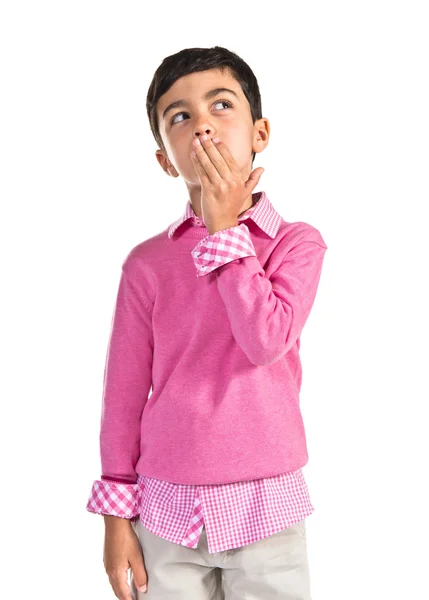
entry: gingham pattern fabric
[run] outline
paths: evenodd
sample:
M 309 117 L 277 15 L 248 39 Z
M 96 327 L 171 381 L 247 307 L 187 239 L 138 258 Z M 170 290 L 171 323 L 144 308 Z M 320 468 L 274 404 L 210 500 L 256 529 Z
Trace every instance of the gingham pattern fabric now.
M 216 232 L 201 241 L 191 253 L 194 259 L 194 263 L 197 269 L 197 277 L 203 276 L 217 268 L 235 259 L 250 256 L 257 256 L 251 239 L 248 227 L 243 223 L 234 227 Z
M 87 504 L 87 510 L 94 513 L 106 514 L 129 519 L 138 515 L 140 511 L 140 497 L 141 489 L 138 483 L 134 484 L 124 484 L 117 482 L 96 480 L 93 485 L 90 497 Z
M 238 224 L 250 218 L 268 235 L 274 239 L 278 232 L 282 219 L 281 215 L 275 210 L 264 191 L 252 193 L 252 206 L 241 215 L 238 216 Z M 172 238 L 174 234 L 181 225 L 190 218 L 192 225 L 203 227 L 205 226 L 203 219 L 197 216 L 194 211 L 189 198 L 186 203 L 185 210 L 182 216 L 168 227 L 168 237 Z
M 304 519 L 314 511 L 302 470 L 298 470 L 268 478 L 217 485 L 182 485 L 138 475 L 136 483 L 132 484 L 106 477 L 94 481 L 86 508 L 90 513 L 107 514 L 134 520 L 140 518 L 144 526 L 153 533 L 169 541 L 196 549 L 204 523 L 207 533 L 209 552 L 213 553 L 241 547 L 267 537 Z M 248 227 L 242 222 L 250 218 L 268 235 L 274 239 L 281 223 L 281 216 L 277 213 L 264 192 L 253 193 L 253 206 L 237 218 L 239 225 L 207 236 L 199 242 L 192 252 L 198 276 L 202 276 L 233 260 L 247 256 L 256 256 Z M 189 219 L 193 227 L 205 227 L 204 221 L 194 213 L 192 206 L 188 199 L 183 216 L 169 226 L 168 235 L 170 239 L 181 224 Z
M 237 218 L 239 225 L 209 235 L 199 242 L 192 252 L 197 278 L 206 275 L 220 266 L 238 258 L 250 256 L 257 256 L 251 239 L 250 232 L 244 221 L 250 218 L 264 231 L 274 239 L 281 224 L 281 218 L 270 202 L 265 192 L 262 191 L 252 194 L 252 207 Z M 169 226 L 168 236 L 170 239 L 181 224 L 190 219 L 192 226 L 205 227 L 203 219 L 197 216 L 194 211 L 190 200 L 188 199 L 183 216 Z
M 172 483 L 138 475 L 137 484 L 119 484 L 115 486 L 109 481 L 95 481 L 86 510 L 94 513 L 111 514 L 125 518 L 140 518 L 143 525 L 153 533 L 171 542 L 196 549 L 204 523 L 207 531 L 209 552 L 213 553 L 237 548 L 267 537 L 304 519 L 314 511 L 302 470 L 268 478 L 217 485 L 185 485 Z M 127 502 L 122 511 L 118 508 L 118 493 L 122 499 L 126 491 Z

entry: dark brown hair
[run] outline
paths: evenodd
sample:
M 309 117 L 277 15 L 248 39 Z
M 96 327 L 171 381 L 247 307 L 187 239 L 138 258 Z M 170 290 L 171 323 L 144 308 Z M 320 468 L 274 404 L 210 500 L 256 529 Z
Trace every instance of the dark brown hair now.
M 146 107 L 152 133 L 159 148 L 166 151 L 159 130 L 159 125 L 156 110 L 156 106 L 159 99 L 178 79 L 191 73 L 213 69 L 228 70 L 241 86 L 243 92 L 249 103 L 253 123 L 262 117 L 261 97 L 257 80 L 253 72 L 246 62 L 235 53 L 221 46 L 215 46 L 211 48 L 187 48 L 165 58 L 155 72 L 147 94 Z M 253 152 L 252 165 L 255 157 Z

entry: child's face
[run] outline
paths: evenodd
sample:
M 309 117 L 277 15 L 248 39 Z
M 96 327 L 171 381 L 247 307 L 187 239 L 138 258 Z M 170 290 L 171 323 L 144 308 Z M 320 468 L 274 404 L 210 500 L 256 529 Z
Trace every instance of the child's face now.
M 216 136 L 227 146 L 246 178 L 252 170 L 252 160 L 253 152 L 260 152 L 268 141 L 268 136 L 261 140 L 258 131 L 268 125 L 267 119 L 261 119 L 253 124 L 249 104 L 237 80 L 226 70 L 222 73 L 218 68 L 205 71 L 192 73 L 177 80 L 159 100 L 157 106 L 159 129 L 166 149 L 167 157 L 164 152 L 158 149 L 156 153 L 158 161 L 166 172 L 175 177 L 181 175 L 189 187 L 200 186 L 200 181 L 190 156 L 193 139 L 207 133 L 211 139 Z M 183 100 L 188 104 L 168 110 L 164 117 L 164 112 L 169 105 L 179 100 Z M 227 88 L 233 92 L 221 91 L 208 98 L 204 97 L 206 93 L 217 88 Z

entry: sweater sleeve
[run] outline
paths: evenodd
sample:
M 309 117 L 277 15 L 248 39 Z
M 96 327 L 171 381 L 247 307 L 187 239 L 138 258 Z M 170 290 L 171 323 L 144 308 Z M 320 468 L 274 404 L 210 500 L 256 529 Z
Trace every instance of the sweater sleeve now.
M 238 344 L 251 362 L 256 365 L 269 365 L 277 361 L 289 351 L 301 333 L 314 302 L 320 278 L 324 256 L 327 246 L 317 229 L 308 227 L 281 260 L 279 266 L 268 279 L 256 255 L 235 258 L 229 249 L 223 253 L 231 257 L 216 269 L 216 282 L 227 311 L 233 335 Z M 224 230 L 224 235 L 232 232 L 238 228 L 234 227 L 229 230 Z
M 140 453 L 141 418 L 152 383 L 153 338 L 150 295 L 140 276 L 134 273 L 135 269 L 124 261 L 112 321 L 104 372 L 102 407 L 99 439 L 102 473 L 99 480 L 94 481 L 87 507 L 92 512 L 101 512 L 129 518 L 135 515 L 138 497 L 137 473 L 135 469 Z

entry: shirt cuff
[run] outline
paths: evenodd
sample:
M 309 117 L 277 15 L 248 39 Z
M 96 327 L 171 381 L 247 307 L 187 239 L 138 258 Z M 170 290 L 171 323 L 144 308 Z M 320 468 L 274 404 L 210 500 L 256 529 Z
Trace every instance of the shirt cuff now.
M 109 481 L 95 480 L 93 484 L 86 508 L 90 512 L 98 514 L 103 514 L 115 516 L 128 519 L 132 519 L 140 514 L 140 502 L 141 492 L 139 484 L 128 484 L 116 483 Z
M 239 258 L 250 256 L 257 256 L 252 242 L 249 229 L 245 223 L 240 224 L 227 229 L 221 230 L 214 233 L 203 238 L 191 252 L 197 272 L 197 278 L 206 275 L 221 266 Z

